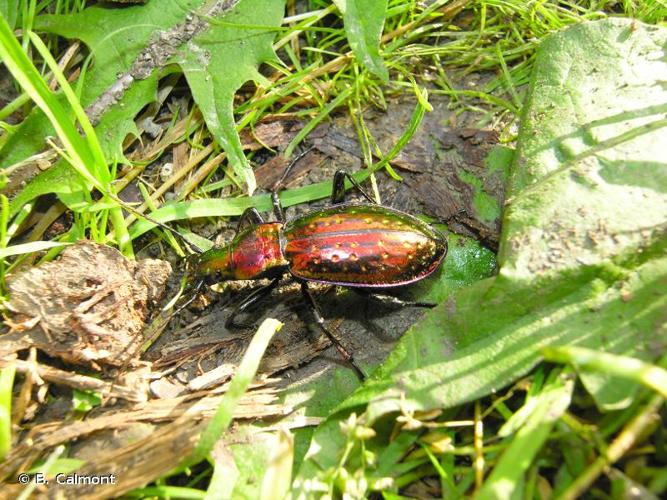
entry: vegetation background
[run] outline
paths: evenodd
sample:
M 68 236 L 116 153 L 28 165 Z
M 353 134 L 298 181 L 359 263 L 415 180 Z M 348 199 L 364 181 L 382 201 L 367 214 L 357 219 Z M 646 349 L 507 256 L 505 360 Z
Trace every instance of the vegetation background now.
M 338 497 L 613 498 L 659 498 L 667 488 L 665 431 L 667 290 L 667 179 L 664 160 L 667 62 L 666 5 L 661 1 L 375 0 L 112 2 L 5 0 L 0 1 L 0 55 L 3 61 L 0 155 L 0 291 L 9 305 L 13 276 L 57 257 L 65 247 L 84 239 L 116 247 L 129 259 L 158 253 L 175 263 L 195 246 L 206 249 L 214 244 L 194 231 L 208 235 L 249 206 L 269 210 L 265 163 L 282 170 L 295 155 L 308 152 L 318 127 L 342 118 L 355 135 L 360 168 L 354 175 L 382 202 L 388 186 L 410 179 L 409 144 L 415 145 L 435 108 L 448 111 L 444 129 L 492 129 L 496 137 L 480 173 L 455 171 L 470 195 L 469 220 L 453 214 L 446 224 L 452 250 L 441 274 L 412 293 L 440 304 L 411 327 L 362 387 L 344 367 L 330 377 L 285 387 L 270 396 L 292 411 L 286 419 L 232 422 L 279 322 L 264 321 L 204 425 L 177 421 L 187 456 L 172 454 L 151 469 L 139 444 L 115 463 L 120 471 L 134 460 L 137 472 L 104 493 L 137 497 L 220 498 Z M 99 471 L 110 462 L 80 459 L 66 433 L 29 453 L 33 413 L 46 412 L 51 402 L 30 371 L 3 350 L 0 397 L 0 474 L 26 498 L 37 485 L 16 486 L 17 472 Z M 99 388 L 67 392 L 73 405 L 62 419 L 67 425 L 89 421 L 110 402 Z M 319 179 L 280 192 L 286 207 L 327 199 L 331 181 Z M 385 141 L 372 118 L 409 102 L 398 132 Z M 173 427 L 138 442 L 162 452 L 181 437 Z M 290 121 L 299 125 L 272 138 L 261 127 Z M 64 386 L 73 387 L 91 372 L 69 368 Z M 188 244 L 155 223 L 172 224 Z M 490 188 L 486 180 L 496 172 L 503 188 Z M 6 336 L 16 326 L 8 316 Z M 436 172 L 434 183 L 450 181 Z

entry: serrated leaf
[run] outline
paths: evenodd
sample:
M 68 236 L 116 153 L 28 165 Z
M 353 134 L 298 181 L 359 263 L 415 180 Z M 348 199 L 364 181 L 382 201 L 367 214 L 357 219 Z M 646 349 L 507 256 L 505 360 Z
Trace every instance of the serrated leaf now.
M 380 43 L 387 10 L 387 0 L 333 0 L 335 4 L 343 15 L 344 25 L 348 42 L 356 58 L 372 73 L 378 77 L 384 82 L 388 82 L 389 76 L 380 53 Z
M 256 187 L 254 175 L 243 151 L 233 114 L 233 99 L 235 93 L 246 81 L 265 82 L 257 69 L 259 65 L 276 57 L 272 47 L 276 27 L 280 26 L 284 12 L 284 1 L 242 0 L 230 11 L 213 23 L 207 31 L 195 38 L 175 59 L 183 70 L 193 95 L 212 134 L 226 152 L 234 171 L 247 186 L 248 194 L 252 195 Z
M 345 440 L 336 429 L 339 419 L 367 404 L 366 418 L 372 422 L 389 412 L 448 408 L 491 394 L 526 374 L 541 360 L 540 349 L 550 345 L 580 345 L 650 360 L 665 350 L 667 311 L 667 237 L 667 182 L 662 174 L 647 176 L 645 168 L 664 169 L 665 109 L 667 90 L 659 83 L 667 79 L 667 62 L 664 58 L 667 31 L 630 20 L 611 19 L 578 25 L 547 38 L 540 47 L 521 129 L 499 257 L 500 275 L 456 292 L 405 335 L 385 364 L 315 432 L 309 454 L 312 459 L 303 463 L 295 484 L 302 484 L 336 462 Z M 598 374 L 599 379 L 581 378 L 601 409 L 614 409 L 630 402 L 635 387 Z
M 192 53 L 208 54 L 208 65 L 197 66 L 195 60 L 189 65 L 188 80 L 193 86 L 193 93 L 213 134 L 226 151 L 235 170 L 249 186 L 254 190 L 254 177 L 243 154 L 232 114 L 234 92 L 247 80 L 262 80 L 256 68 L 260 63 L 275 57 L 270 45 L 276 32 L 272 29 L 280 24 L 284 8 L 284 2 L 266 2 L 262 0 L 243 0 L 222 21 L 210 20 L 213 26 L 191 43 Z M 157 31 L 165 31 L 182 21 L 202 5 L 205 0 L 185 0 L 181 2 L 164 2 L 154 0 L 145 4 L 120 8 L 90 7 L 75 15 L 43 15 L 35 18 L 35 30 L 57 34 L 64 37 L 83 41 L 92 50 L 93 62 L 86 74 L 80 98 L 83 105 L 88 106 L 112 84 L 116 81 L 117 75 L 127 72 L 137 56 L 146 46 Z M 118 102 L 104 114 L 96 129 L 104 154 L 109 162 L 126 163 L 121 145 L 127 135 L 137 133 L 134 119 L 138 112 L 155 99 L 159 75 L 155 73 L 144 80 L 135 81 Z M 79 180 L 64 162 L 59 162 L 39 174 L 10 202 L 10 213 L 15 214 L 23 204 L 38 196 L 56 192 L 67 205 L 84 201 Z M 44 149 L 46 137 L 54 134 L 43 113 L 35 109 L 8 140 L 0 151 L 0 165 L 11 165 Z
M 133 61 L 149 41 L 155 30 L 165 30 L 183 20 L 188 13 L 199 6 L 204 0 L 185 0 L 181 2 L 162 2 L 154 0 L 144 5 L 130 6 L 121 8 L 91 7 L 77 14 L 63 15 L 43 15 L 35 18 L 34 31 L 57 34 L 66 38 L 82 40 L 92 52 L 93 62 L 86 72 L 80 97 L 83 107 L 88 106 L 112 84 L 116 81 L 117 75 L 128 71 Z M 107 161 L 125 163 L 121 145 L 128 133 L 137 133 L 134 121 L 136 114 L 156 97 L 158 75 L 154 74 L 145 80 L 137 81 L 127 90 L 118 103 L 110 108 L 95 129 Z M 65 203 L 82 202 L 81 185 L 77 177 L 65 163 L 61 161 L 34 177 L 20 193 L 11 201 L 10 211 L 13 215 L 28 201 L 43 194 L 58 193 Z M 45 146 L 46 137 L 55 134 L 44 114 L 36 108 L 23 122 L 0 150 L 0 164 L 5 166 L 13 164 L 41 151 Z

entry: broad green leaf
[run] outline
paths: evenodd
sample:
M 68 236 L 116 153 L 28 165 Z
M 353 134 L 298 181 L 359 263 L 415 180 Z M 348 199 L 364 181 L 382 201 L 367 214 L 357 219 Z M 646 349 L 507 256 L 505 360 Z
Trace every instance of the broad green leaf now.
M 451 407 L 491 394 L 529 372 L 541 359 L 541 347 L 579 345 L 650 360 L 665 348 L 667 311 L 667 238 L 663 237 L 667 219 L 667 179 L 664 160 L 667 90 L 660 82 L 667 79 L 666 30 L 628 20 L 612 19 L 578 25 L 545 39 L 539 50 L 521 127 L 499 255 L 500 275 L 455 292 L 407 333 L 384 365 L 315 432 L 309 454 L 313 459 L 302 464 L 295 484 L 302 484 L 336 462 L 343 444 L 337 423 L 351 411 L 365 405 L 371 423 L 389 412 Z M 622 407 L 631 401 L 635 385 L 598 374 L 594 379 L 583 373 L 582 380 L 602 410 Z
M 389 80 L 388 72 L 380 54 L 380 43 L 387 10 L 387 0 L 334 0 L 335 4 L 343 15 L 344 25 L 348 41 L 356 58 L 372 73 L 385 82 Z
M 212 18 L 210 28 L 189 45 L 183 64 L 189 63 L 187 74 L 194 95 L 214 136 L 226 150 L 232 163 L 251 188 L 255 183 L 241 149 L 232 114 L 233 93 L 246 81 L 252 79 L 260 81 L 257 65 L 274 57 L 271 45 L 275 32 L 273 28 L 281 23 L 284 2 L 269 2 L 270 8 L 264 8 L 254 0 L 243 0 L 219 22 Z M 200 7 L 205 0 L 186 0 L 179 2 L 164 2 L 153 0 L 144 5 L 126 6 L 121 8 L 91 7 L 76 15 L 42 15 L 35 18 L 35 30 L 83 41 L 91 49 L 92 61 L 85 75 L 80 98 L 83 106 L 88 106 L 116 81 L 117 75 L 128 71 L 135 59 L 158 31 L 167 31 Z M 95 128 L 107 161 L 126 163 L 122 150 L 122 142 L 129 134 L 138 134 L 134 119 L 140 110 L 155 99 L 159 74 L 155 73 L 144 80 L 134 81 L 118 103 L 109 109 Z M 39 174 L 10 202 L 10 213 L 15 214 L 23 204 L 38 196 L 48 193 L 57 193 L 66 204 L 82 203 L 81 186 L 76 175 L 61 161 Z M 41 151 L 45 145 L 45 137 L 54 134 L 45 116 L 35 109 L 0 149 L 0 165 L 11 165 Z M 204 89 L 213 100 L 199 99 Z M 231 63 L 228 54 L 236 58 Z M 195 89 L 193 80 L 200 83 Z M 194 58 L 195 53 L 204 59 Z
M 511 183 L 510 198 L 516 193 L 516 201 L 509 204 L 504 227 L 507 237 L 499 255 L 503 275 L 519 284 L 550 276 L 566 276 L 598 265 L 615 276 L 621 287 L 630 269 L 613 268 L 618 261 L 627 260 L 661 237 L 667 217 L 667 165 L 664 161 L 664 145 L 667 141 L 667 89 L 659 83 L 667 77 L 667 64 L 664 57 L 667 31 L 641 25 L 635 33 L 630 21 L 611 20 L 580 25 L 545 41 L 538 54 L 519 145 L 520 162 Z M 584 373 L 581 380 L 602 407 L 626 406 L 634 389 L 632 382 L 595 373 Z M 631 355 L 643 347 L 632 338 L 620 340 L 604 334 L 589 346 Z
M 186 15 L 201 4 L 204 0 L 185 0 L 181 2 L 161 2 L 153 0 L 145 5 L 128 6 L 121 8 L 90 7 L 75 15 L 42 15 L 35 18 L 34 31 L 52 33 L 71 39 L 79 39 L 90 48 L 93 63 L 88 67 L 81 88 L 80 100 L 84 107 L 89 105 L 111 85 L 116 81 L 117 75 L 128 71 L 135 58 L 145 47 L 156 30 L 166 30 L 183 20 Z M 121 149 L 122 142 L 128 134 L 137 134 L 134 118 L 140 110 L 155 99 L 159 75 L 155 74 L 144 80 L 134 82 L 116 105 L 112 106 L 95 128 L 103 151 L 108 162 L 126 162 Z M 64 162 L 58 162 L 49 169 L 37 175 L 11 202 L 10 211 L 15 214 L 25 202 L 47 193 L 58 193 L 67 204 L 82 201 L 81 188 L 76 176 Z M 34 110 L 0 151 L 0 165 L 10 165 L 41 151 L 45 145 L 45 137 L 54 134 L 45 116 L 38 110 Z
M 209 30 L 200 35 L 175 58 L 184 72 L 194 98 L 198 105 L 209 129 L 227 154 L 234 171 L 245 182 L 249 195 L 255 191 L 256 183 L 252 170 L 243 152 L 233 113 L 233 100 L 235 92 L 246 82 L 250 80 L 263 84 L 267 80 L 256 70 L 260 64 L 276 58 L 271 44 L 284 15 L 284 1 L 242 0 L 235 8 L 218 19 L 213 21 Z
M 626 378 L 650 388 L 667 398 L 667 370 L 631 357 L 615 355 L 574 346 L 566 347 L 552 347 L 542 350 L 545 360 L 554 362 L 569 363 L 579 370 L 588 370 L 610 374 L 622 378 Z

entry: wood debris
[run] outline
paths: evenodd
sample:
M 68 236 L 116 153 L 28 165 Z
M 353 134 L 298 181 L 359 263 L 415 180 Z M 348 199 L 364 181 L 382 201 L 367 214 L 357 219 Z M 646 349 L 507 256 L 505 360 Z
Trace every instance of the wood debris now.
M 13 323 L 38 319 L 36 327 L 23 332 L 12 332 L 0 337 L 0 356 L 2 357 L 29 346 L 34 346 L 51 356 L 60 358 L 69 363 L 84 365 L 94 369 L 111 366 L 120 367 L 137 360 L 142 339 L 141 333 L 147 317 L 149 305 L 159 299 L 164 291 L 166 281 L 171 272 L 169 263 L 159 260 L 132 261 L 125 259 L 117 249 L 87 241 L 82 241 L 64 250 L 59 260 L 47 263 L 10 278 L 8 283 L 11 295 L 8 307 L 15 315 Z

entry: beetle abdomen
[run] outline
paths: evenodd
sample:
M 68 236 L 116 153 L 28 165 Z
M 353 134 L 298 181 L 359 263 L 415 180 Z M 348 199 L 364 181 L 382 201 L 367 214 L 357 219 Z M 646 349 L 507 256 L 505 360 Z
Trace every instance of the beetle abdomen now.
M 447 246 L 445 238 L 427 224 L 412 216 L 396 210 L 376 205 L 366 204 L 349 205 L 345 204 L 313 212 L 287 223 L 284 227 L 283 254 L 289 264 L 289 271 L 298 278 L 342 285 L 364 287 L 383 287 L 404 285 L 424 278 L 436 269 L 446 254 Z

